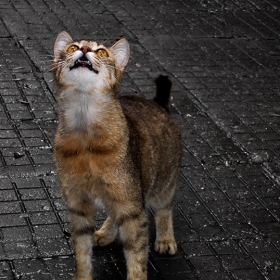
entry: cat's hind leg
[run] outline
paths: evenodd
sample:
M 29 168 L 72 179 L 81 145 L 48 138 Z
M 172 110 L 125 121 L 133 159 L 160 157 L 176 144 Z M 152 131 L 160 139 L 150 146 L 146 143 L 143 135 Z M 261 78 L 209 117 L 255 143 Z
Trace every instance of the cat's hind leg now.
M 104 246 L 108 245 L 114 241 L 116 237 L 118 232 L 118 228 L 114 220 L 109 216 L 105 221 L 100 229 L 94 233 L 94 237 L 93 242 L 94 242 L 94 246 Z
M 170 209 L 156 209 L 155 212 L 156 235 L 156 240 L 154 245 L 155 251 L 160 252 L 158 253 L 163 254 L 167 253 L 171 255 L 175 254 L 177 250 L 177 245 L 174 237 L 173 224 L 172 208 Z
M 177 245 L 174 237 L 173 224 L 173 208 L 174 198 L 176 189 L 176 185 L 172 181 L 161 193 L 157 193 L 154 197 L 149 199 L 149 204 L 154 212 L 155 221 L 156 229 L 156 240 L 154 246 L 155 250 L 161 254 L 167 253 L 171 255 L 175 254 L 177 250 Z

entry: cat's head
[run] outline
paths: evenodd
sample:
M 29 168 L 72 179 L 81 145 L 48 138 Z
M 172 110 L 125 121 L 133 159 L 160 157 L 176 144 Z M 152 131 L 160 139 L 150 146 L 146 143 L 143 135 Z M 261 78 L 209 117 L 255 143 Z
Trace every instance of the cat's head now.
M 99 90 L 100 91 L 115 91 L 122 79 L 124 69 L 129 59 L 129 45 L 126 39 L 121 39 L 109 48 L 95 42 L 83 40 L 75 42 L 67 32 L 63 31 L 58 36 L 55 42 L 54 49 L 54 66 L 53 64 L 54 73 L 57 84 L 61 87 L 66 87 L 73 86 L 85 91 Z

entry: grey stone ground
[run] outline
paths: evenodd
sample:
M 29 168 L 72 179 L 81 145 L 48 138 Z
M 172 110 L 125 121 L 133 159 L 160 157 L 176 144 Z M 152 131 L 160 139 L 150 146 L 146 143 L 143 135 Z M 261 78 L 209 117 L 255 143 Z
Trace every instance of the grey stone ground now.
M 122 87 L 122 93 L 139 95 L 151 98 L 155 90 L 153 80 L 159 73 L 168 73 L 174 82 L 173 90 L 172 113 L 183 129 L 184 151 L 178 194 L 175 207 L 175 233 L 180 248 L 174 257 L 159 256 L 151 249 L 149 260 L 149 279 L 220 279 L 280 279 L 280 158 L 280 78 L 279 74 L 280 62 L 280 3 L 276 0 L 191 0 L 119 1 L 111 0 L 0 0 L 0 138 L 0 279 L 70 279 L 74 269 L 74 261 L 68 226 L 67 214 L 60 196 L 56 172 L 52 155 L 52 144 L 57 122 L 55 92 L 51 72 L 52 49 L 56 35 L 63 30 L 69 31 L 73 37 L 93 39 L 110 45 L 120 37 L 126 37 L 130 41 L 132 53 Z M 120 245 L 116 241 L 112 246 L 94 251 L 96 279 L 125 279 L 125 265 Z M 98 218 L 99 225 L 104 217 L 102 213 Z M 151 229 L 151 245 L 155 233 Z

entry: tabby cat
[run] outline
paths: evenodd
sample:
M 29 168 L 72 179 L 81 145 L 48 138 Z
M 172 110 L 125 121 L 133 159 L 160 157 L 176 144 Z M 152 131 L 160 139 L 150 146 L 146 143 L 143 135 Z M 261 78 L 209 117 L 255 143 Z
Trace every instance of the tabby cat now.
M 104 246 L 114 241 L 118 233 L 122 241 L 127 267 L 127 280 L 147 280 L 148 234 L 148 226 L 146 208 L 150 207 L 154 212 L 156 228 L 155 250 L 161 253 L 175 254 L 177 247 L 173 232 L 172 210 L 181 156 L 181 134 L 178 126 L 169 115 L 168 111 L 171 82 L 167 76 L 160 75 L 156 80 L 157 90 L 155 101 L 148 100 L 133 96 L 118 97 L 117 93 L 125 67 L 129 59 L 129 45 L 126 39 L 121 39 L 109 48 L 92 41 L 74 41 L 65 30 L 58 35 L 54 48 L 54 75 L 57 86 L 57 97 L 59 112 L 59 122 L 54 145 L 54 154 L 63 198 L 70 215 L 71 234 L 76 257 L 76 270 L 73 280 L 92 280 L 92 245 Z M 95 214 L 100 206 L 104 206 L 109 216 L 100 229 L 95 231 Z

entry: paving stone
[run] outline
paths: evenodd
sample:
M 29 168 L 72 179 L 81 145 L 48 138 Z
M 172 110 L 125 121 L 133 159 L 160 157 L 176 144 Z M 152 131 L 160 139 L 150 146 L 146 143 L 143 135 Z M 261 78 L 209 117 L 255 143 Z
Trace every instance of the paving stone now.
M 194 256 L 189 258 L 191 262 L 194 266 L 196 270 L 201 272 L 206 271 L 210 271 L 214 270 L 217 271 L 222 270 L 222 265 L 218 259 L 214 256 Z
M 49 224 L 47 225 L 37 225 L 33 227 L 35 232 L 36 238 L 39 239 L 50 238 L 63 237 L 64 235 L 63 231 L 62 230 L 59 225 L 60 224 Z
M 38 213 L 27 214 L 30 215 L 30 220 L 33 226 L 34 225 L 38 225 L 53 224 L 58 222 L 56 215 L 52 212 L 36 212 Z
M 29 212 L 38 212 L 47 211 L 51 211 L 51 206 L 50 202 L 46 199 L 41 199 L 43 200 L 30 200 L 24 201 L 24 205 L 28 213 Z
M 25 277 L 28 275 L 33 275 L 39 272 L 46 272 L 46 269 L 43 260 L 40 260 L 32 259 L 30 260 L 18 260 L 13 262 L 15 267 L 16 273 L 18 275 L 24 275 Z
M 257 269 L 243 268 L 245 269 L 240 269 L 232 271 L 231 274 L 233 275 L 234 279 L 265 279 L 263 275 L 262 275 L 260 271 L 256 270 Z M 271 279 L 270 277 L 269 279 Z
M 59 278 L 65 279 L 69 279 L 70 275 L 72 275 L 73 277 L 75 264 L 73 257 L 52 257 L 54 258 L 49 258 L 45 260 L 46 266 L 47 264 L 48 269 L 56 280 L 56 278 L 61 279 Z
M 208 255 L 214 255 L 214 253 L 211 249 L 211 247 L 207 244 L 209 243 L 197 242 L 187 242 L 189 243 L 185 243 L 181 244 L 181 248 L 183 249 L 185 255 L 188 257 Z
M 3 214 L 12 213 L 10 214 L 17 213 L 21 213 L 21 207 L 20 203 L 16 201 L 11 201 L 13 202 L 1 202 L 1 208 L 0 213 Z
M 12 275 L 9 264 L 7 261 L 1 261 L 0 264 L 0 280 L 2 276 L 2 279 L 12 279 Z
M 244 255 L 234 254 L 236 255 L 229 254 L 231 255 L 225 255 L 221 256 L 221 260 L 224 267 L 229 270 L 236 270 L 241 268 L 241 267 L 245 269 L 254 269 L 255 267 L 254 263 L 251 260 L 248 256 Z
M 69 255 L 73 253 L 71 249 L 70 249 L 67 241 L 63 238 L 57 237 L 59 238 L 52 238 L 42 239 L 38 240 L 37 244 L 40 257 L 45 257 L 62 256 Z
M 4 253 L 5 255 L 5 259 L 15 260 L 18 259 L 27 258 L 25 259 L 32 258 L 37 258 L 38 255 L 36 246 L 34 246 L 33 242 L 29 240 L 22 240 L 17 242 L 11 241 L 3 242 Z
M 19 214 L 20 213 L 16 214 L 10 214 L 0 215 L 0 227 L 17 226 L 26 225 L 26 222 L 24 218 L 24 214 Z
M 216 280 L 223 279 L 227 280 L 232 278 L 231 277 L 228 272 L 218 271 L 220 270 L 213 270 L 215 271 L 200 272 L 199 275 L 200 279 L 207 280 Z

